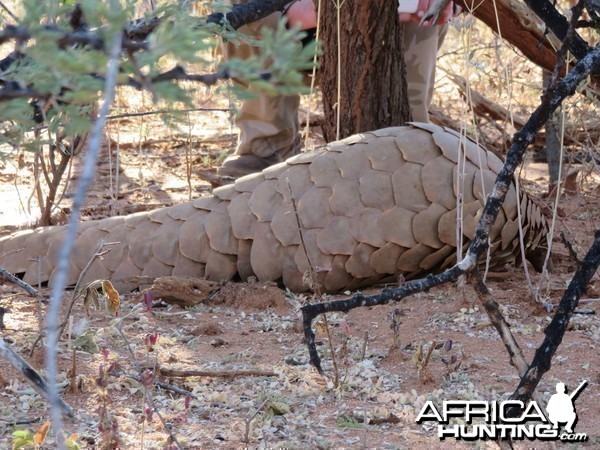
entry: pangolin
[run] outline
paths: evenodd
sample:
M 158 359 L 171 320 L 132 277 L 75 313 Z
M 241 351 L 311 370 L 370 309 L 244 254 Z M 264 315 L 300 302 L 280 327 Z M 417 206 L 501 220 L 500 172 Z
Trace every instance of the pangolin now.
M 462 250 L 466 249 L 488 194 L 503 163 L 498 157 L 453 130 L 429 124 L 413 123 L 407 126 L 388 128 L 356 135 L 315 150 L 302 153 L 283 162 L 214 190 L 212 195 L 181 204 L 148 212 L 81 223 L 70 264 L 69 284 L 73 285 L 100 242 L 120 242 L 110 252 L 94 262 L 83 280 L 110 279 L 121 293 L 148 284 L 156 277 L 169 275 L 199 277 L 217 281 L 256 278 L 261 281 L 277 281 L 294 291 L 307 290 L 302 277 L 310 267 L 317 269 L 317 280 L 325 291 L 351 290 L 388 279 L 409 278 L 451 266 L 457 259 L 457 197 L 462 205 Z M 40 279 L 52 285 L 56 272 L 56 259 L 67 227 L 51 227 L 19 232 L 0 239 L 0 266 L 34 284 Z M 513 185 L 509 191 L 491 232 L 492 268 L 514 262 L 519 253 L 517 207 L 520 201 L 526 246 L 530 252 L 546 244 L 547 223 L 542 213 L 526 194 L 518 196 Z

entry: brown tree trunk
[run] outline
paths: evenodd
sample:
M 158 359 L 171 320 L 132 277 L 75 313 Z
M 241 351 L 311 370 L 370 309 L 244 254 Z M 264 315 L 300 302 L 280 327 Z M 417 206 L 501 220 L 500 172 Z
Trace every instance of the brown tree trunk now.
M 338 80 L 338 10 L 331 0 L 323 1 L 322 36 L 324 51 L 321 61 L 320 75 L 325 117 L 324 132 L 325 139 L 329 142 L 356 133 L 391 126 L 403 125 L 409 118 L 409 112 L 403 55 L 402 28 L 397 12 L 397 2 L 393 0 L 339 0 L 342 4 L 339 10 L 340 48 L 340 58 L 341 76 Z M 338 103 L 338 82 L 339 80 L 339 106 Z M 339 134 L 338 130 L 338 108 L 339 110 Z

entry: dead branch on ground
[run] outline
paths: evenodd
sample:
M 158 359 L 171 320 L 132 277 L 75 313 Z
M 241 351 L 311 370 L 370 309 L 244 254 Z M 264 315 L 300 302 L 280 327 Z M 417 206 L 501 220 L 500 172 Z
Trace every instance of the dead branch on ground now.
M 252 369 L 246 370 L 242 369 L 238 370 L 218 371 L 208 370 L 196 370 L 192 369 L 188 370 L 177 369 L 165 367 L 158 367 L 158 373 L 163 376 L 168 377 L 184 378 L 189 377 L 198 377 L 221 378 L 229 379 L 241 377 L 273 377 L 279 375 L 275 372 L 271 371 L 257 370 Z

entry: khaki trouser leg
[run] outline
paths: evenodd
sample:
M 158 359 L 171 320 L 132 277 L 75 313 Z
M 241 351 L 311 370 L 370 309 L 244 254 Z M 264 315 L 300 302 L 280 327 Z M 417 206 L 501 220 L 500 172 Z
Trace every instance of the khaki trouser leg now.
M 404 41 L 406 72 L 406 78 L 408 90 L 409 104 L 413 121 L 424 122 L 429 122 L 428 109 L 433 96 L 437 56 L 438 50 L 442 43 L 447 31 L 447 26 L 421 27 L 414 23 L 406 23 L 404 30 Z
M 282 95 L 269 96 L 260 95 L 255 98 L 244 101 L 236 118 L 236 124 L 239 129 L 239 140 L 236 155 L 251 154 L 262 158 L 277 157 L 279 152 L 283 158 L 293 155 L 299 130 L 298 118 L 299 96 L 295 95 L 286 96 Z M 259 21 L 240 28 L 238 32 L 257 38 L 261 36 L 261 29 L 265 27 L 275 29 L 282 16 L 281 12 L 277 12 Z M 258 49 L 247 44 L 235 45 L 231 43 L 224 43 L 222 47 L 224 59 L 235 57 L 245 59 L 258 53 Z M 244 0 L 232 0 L 231 4 L 244 3 Z
M 236 124 L 240 130 L 238 147 L 235 153 L 239 155 L 249 154 L 268 159 L 279 153 L 285 158 L 294 152 L 287 153 L 294 147 L 299 131 L 298 118 L 299 96 L 272 96 L 260 95 L 256 98 L 244 101 L 236 120 Z M 419 27 L 413 23 L 406 23 L 404 42 L 409 104 L 413 121 L 429 122 L 428 108 L 433 95 L 437 54 L 448 27 Z M 263 27 L 276 28 L 278 22 L 281 18 L 281 13 L 275 13 L 264 19 L 240 28 L 239 32 L 255 37 L 260 37 L 260 31 Z M 226 59 L 233 57 L 247 58 L 257 53 L 256 48 L 246 44 L 235 45 L 231 43 L 223 43 L 223 54 Z M 231 0 L 232 3 L 243 3 L 245 0 Z

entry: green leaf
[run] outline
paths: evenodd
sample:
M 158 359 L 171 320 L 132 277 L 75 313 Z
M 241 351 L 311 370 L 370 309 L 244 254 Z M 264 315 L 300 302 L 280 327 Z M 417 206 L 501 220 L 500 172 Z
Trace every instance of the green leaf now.
M 74 347 L 88 353 L 94 354 L 99 352 L 99 346 L 94 342 L 95 333 L 90 330 L 85 333 L 77 338 L 73 342 L 73 347 Z
M 276 415 L 284 415 L 289 413 L 290 409 L 289 405 L 281 401 L 271 401 L 268 405 L 268 409 L 274 413 Z
M 76 434 L 72 434 L 74 435 L 69 436 L 66 441 L 66 446 L 68 450 L 80 450 L 81 448 L 78 442 L 77 441 L 78 435 Z
M 34 433 L 29 430 L 18 430 L 12 433 L 13 439 L 13 449 L 18 449 L 25 448 L 29 446 L 34 447 Z
M 338 425 L 344 428 L 349 429 L 359 429 L 363 428 L 363 424 L 358 421 L 355 417 L 348 415 L 343 415 L 339 417 L 338 417 L 337 421 Z

